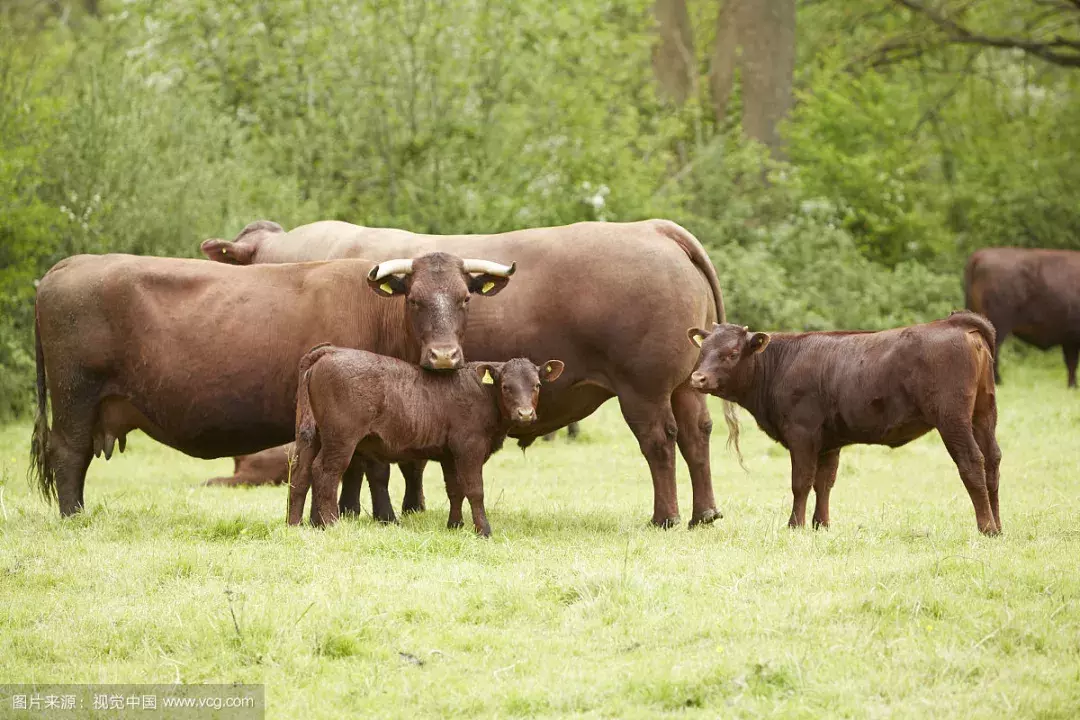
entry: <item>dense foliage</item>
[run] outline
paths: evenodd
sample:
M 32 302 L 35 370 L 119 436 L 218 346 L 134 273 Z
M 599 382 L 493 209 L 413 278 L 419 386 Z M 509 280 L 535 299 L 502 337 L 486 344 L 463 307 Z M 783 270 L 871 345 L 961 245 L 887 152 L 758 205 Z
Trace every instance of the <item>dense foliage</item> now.
M 282 0 L 272 3 L 255 0 L 129 0 L 101 3 L 92 16 L 80 4 L 12 2 L 0 10 L 0 417 L 25 408 L 32 388 L 33 280 L 71 253 L 112 251 L 192 256 L 205 236 L 231 236 L 249 221 L 269 217 L 288 227 L 325 217 L 432 232 L 488 232 L 590 219 L 622 220 L 665 215 L 687 226 L 706 244 L 720 273 L 733 319 L 767 328 L 879 327 L 931 318 L 961 304 L 960 267 L 968 251 L 981 245 L 1080 246 L 1080 209 L 1068 190 L 1080 182 L 1072 151 L 1080 145 L 1079 74 L 1016 51 L 919 41 L 919 21 L 893 2 L 801 4 L 796 107 L 786 127 L 788 163 L 772 162 L 738 130 L 739 97 L 730 102 L 731 123 L 716 123 L 709 111 L 704 52 L 698 94 L 676 109 L 658 99 L 649 65 L 654 32 L 648 0 L 559 4 L 536 0 L 504 4 L 475 0 Z M 986 3 L 978 20 L 989 23 L 1009 12 L 1007 4 Z M 716 0 L 692 3 L 694 17 L 715 17 Z M 908 44 L 903 56 L 888 53 L 898 36 Z

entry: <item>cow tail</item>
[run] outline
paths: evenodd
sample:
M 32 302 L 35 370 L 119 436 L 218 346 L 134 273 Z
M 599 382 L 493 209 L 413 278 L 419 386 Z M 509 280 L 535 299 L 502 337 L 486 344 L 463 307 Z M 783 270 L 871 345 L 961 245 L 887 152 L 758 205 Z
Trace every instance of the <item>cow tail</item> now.
M 717 322 L 726 323 L 726 315 L 723 296 L 715 268 L 700 241 L 688 231 L 676 223 L 665 220 L 655 221 L 659 232 L 673 241 L 687 254 L 693 264 L 705 277 L 710 287 L 715 305 Z
M 48 419 L 48 402 L 46 377 L 40 327 L 36 304 L 35 305 L 35 325 L 37 410 L 31 440 L 31 461 L 27 475 L 29 483 L 35 486 L 47 502 L 51 503 L 57 499 L 55 469 L 52 465 L 50 454 L 50 431 Z
M 298 442 L 311 443 L 314 439 L 316 428 L 313 413 L 311 408 L 309 388 L 310 372 L 315 363 L 324 356 L 337 349 L 329 343 L 323 343 L 312 348 L 304 355 L 299 364 L 298 375 L 296 418 L 296 438 Z

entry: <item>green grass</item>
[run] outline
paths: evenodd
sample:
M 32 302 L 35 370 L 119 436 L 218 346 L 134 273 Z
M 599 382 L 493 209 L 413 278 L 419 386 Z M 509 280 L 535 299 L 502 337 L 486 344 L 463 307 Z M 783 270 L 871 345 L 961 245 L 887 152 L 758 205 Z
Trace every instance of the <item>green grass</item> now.
M 744 417 L 747 475 L 724 448 L 722 422 L 713 443 L 714 481 L 724 519 L 709 529 L 658 531 L 647 527 L 652 495 L 646 465 L 611 402 L 585 423 L 581 442 L 537 443 L 525 456 L 510 445 L 486 466 L 491 541 L 444 529 L 447 504 L 435 466 L 427 474 L 428 513 L 386 528 L 365 517 L 322 531 L 286 528 L 284 488 L 244 490 L 198 487 L 199 480 L 230 471 L 230 461 L 199 462 L 134 436 L 125 455 L 91 465 L 85 515 L 62 522 L 24 483 L 29 431 L 26 424 L 0 428 L 0 682 L 265 682 L 269 717 L 561 716 L 644 717 L 667 714 L 707 717 L 1076 717 L 1080 711 L 1080 535 L 1074 503 L 1080 489 L 1080 393 L 1065 391 L 1061 361 L 1054 355 L 1010 363 L 999 395 L 1004 536 L 986 539 L 977 532 L 971 503 L 936 433 L 902 449 L 852 448 L 844 452 L 832 504 L 832 530 L 791 532 L 786 526 L 790 503 L 787 456 Z M 679 465 L 684 521 L 690 506 L 688 477 Z M 393 494 L 400 500 L 401 482 L 395 472 Z

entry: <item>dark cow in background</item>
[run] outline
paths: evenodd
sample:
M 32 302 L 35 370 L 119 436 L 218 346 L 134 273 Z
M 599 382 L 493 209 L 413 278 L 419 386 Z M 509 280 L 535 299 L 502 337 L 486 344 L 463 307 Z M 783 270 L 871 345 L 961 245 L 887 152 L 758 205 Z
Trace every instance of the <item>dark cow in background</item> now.
M 415 362 L 462 362 L 460 339 L 465 328 L 469 293 L 493 294 L 506 285 L 513 267 L 482 261 L 465 261 L 444 253 L 377 264 L 363 260 L 237 268 L 203 261 L 121 255 L 74 256 L 55 265 L 40 282 L 36 296 L 37 416 L 32 439 L 32 470 L 45 497 L 57 496 L 63 516 L 82 509 L 85 473 L 94 454 L 110 456 L 117 441 L 123 452 L 126 434 L 137 428 L 163 443 L 195 457 L 210 458 L 253 453 L 292 440 L 295 428 L 296 365 L 310 347 L 326 340 L 347 347 L 362 347 Z M 51 391 L 53 428 L 48 424 L 47 401 Z
M 430 373 L 400 360 L 357 350 L 321 346 L 312 349 L 300 362 L 296 417 L 298 472 L 290 489 L 289 523 L 299 524 L 308 487 L 312 488 L 311 523 L 318 526 L 335 522 L 338 514 L 337 485 L 355 454 L 375 457 L 384 463 L 409 459 L 438 460 L 442 465 L 450 506 L 449 528 L 462 526 L 462 498 L 468 498 L 476 532 L 486 537 L 491 533 L 483 501 L 482 467 L 491 454 L 501 447 L 510 427 L 528 425 L 536 420 L 541 383 L 555 381 L 563 370 L 563 363 L 553 359 L 539 367 L 523 357 L 503 363 L 471 363 L 456 373 Z M 391 505 L 386 484 L 370 482 L 374 515 Z
M 793 504 L 789 525 L 804 526 L 807 500 L 812 486 L 817 498 L 813 517 L 814 527 L 829 525 L 829 496 L 834 483 L 841 449 L 849 444 L 880 444 L 897 448 L 936 428 L 957 467 L 975 508 L 978 528 L 988 535 L 1001 531 L 998 501 L 1000 451 L 995 436 L 997 414 L 993 370 L 994 330 L 983 317 L 964 311 L 931 323 L 880 332 L 826 332 L 766 334 L 731 324 L 715 325 L 709 333 L 695 327 L 687 332 L 692 342 L 702 348 L 699 364 L 690 379 L 695 388 L 735 402 L 750 411 L 763 431 L 790 451 Z
M 234 472 L 232 476 L 222 476 L 205 481 L 206 486 L 236 486 L 250 487 L 266 485 L 283 485 L 287 483 L 290 475 L 290 458 L 295 457 L 294 444 L 290 443 L 285 445 L 267 449 L 253 454 L 234 457 Z
M 684 328 L 725 320 L 723 300 L 714 267 L 698 240 L 679 225 L 662 219 L 628 223 L 580 223 L 562 227 L 534 228 L 493 235 L 425 235 L 394 229 L 363 227 L 336 221 L 316 222 L 285 233 L 277 224 L 263 221 L 248 226 L 233 241 L 205 240 L 201 250 L 211 259 L 238 264 L 353 257 L 411 256 L 436 250 L 521 263 L 513 284 L 492 301 L 473 308 L 463 344 L 468 357 L 502 362 L 515 357 L 562 358 L 568 368 L 558 382 L 544 386 L 538 420 L 527 428 L 512 428 L 509 435 L 525 443 L 586 417 L 610 397 L 617 397 L 624 417 L 636 437 L 649 466 L 654 486 L 653 524 L 666 527 L 676 523 L 679 515 L 675 474 L 676 444 L 688 464 L 693 488 L 692 526 L 717 519 L 709 461 L 709 440 L 712 424 L 704 398 L 690 388 L 688 379 L 697 355 L 685 342 Z M 405 510 L 423 508 L 421 464 L 406 476 Z M 340 510 L 359 512 L 359 482 L 351 469 L 343 481 Z
M 1076 387 L 1076 374 L 1080 343 L 1080 251 L 1009 248 L 988 248 L 972 253 L 965 270 L 964 287 L 967 308 L 985 315 L 996 329 L 995 359 L 1000 360 L 1000 347 L 1010 334 L 1041 349 L 1062 345 L 1068 376 L 1068 388 Z M 995 380 L 1001 382 L 1000 369 L 995 365 Z

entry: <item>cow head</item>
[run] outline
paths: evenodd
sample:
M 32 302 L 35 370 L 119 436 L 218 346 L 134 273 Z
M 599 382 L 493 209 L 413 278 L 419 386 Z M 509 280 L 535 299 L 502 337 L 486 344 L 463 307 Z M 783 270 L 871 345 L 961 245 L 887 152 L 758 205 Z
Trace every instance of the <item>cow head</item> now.
M 248 225 L 231 241 L 213 238 L 203 241 L 200 247 L 201 251 L 208 259 L 228 264 L 239 265 L 247 265 L 252 264 L 260 244 L 266 237 L 284 233 L 283 227 L 271 221 L 261 220 Z
M 420 347 L 419 364 L 429 370 L 453 370 L 461 367 L 464 362 L 461 340 L 465 331 L 470 295 L 494 296 L 506 286 L 516 267 L 484 260 L 461 259 L 446 253 L 437 252 L 410 259 L 388 260 L 373 267 L 368 276 L 369 288 L 382 297 L 403 296 L 406 302 L 406 326 L 408 334 Z
M 500 411 L 504 419 L 515 425 L 528 425 L 535 421 L 541 383 L 553 382 L 560 376 L 564 368 L 563 361 L 550 360 L 538 367 L 526 358 L 516 358 L 504 363 L 477 363 L 475 369 L 482 383 L 494 385 L 497 391 Z
M 732 390 L 733 380 L 738 377 L 754 354 L 762 352 L 770 342 L 770 336 L 765 333 L 749 331 L 747 327 L 730 324 L 714 324 L 710 333 L 695 327 L 687 331 L 689 341 L 702 350 L 696 367 L 690 378 L 691 385 L 694 389 L 727 398 Z

